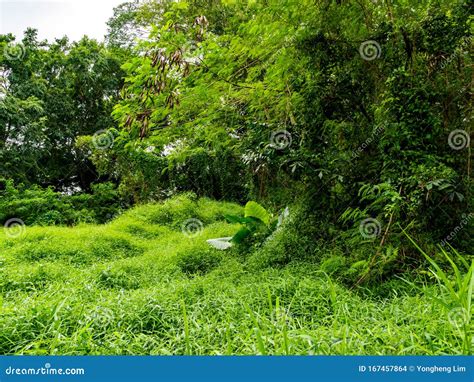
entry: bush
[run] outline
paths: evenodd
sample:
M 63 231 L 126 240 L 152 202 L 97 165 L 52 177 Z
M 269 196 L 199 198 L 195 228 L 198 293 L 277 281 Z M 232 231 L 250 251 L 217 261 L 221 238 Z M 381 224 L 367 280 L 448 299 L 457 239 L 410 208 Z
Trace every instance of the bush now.
M 128 229 L 140 234 L 148 235 L 144 231 L 143 227 L 147 226 L 149 230 L 149 224 L 164 226 L 174 229 L 181 230 L 183 224 L 189 219 L 198 219 L 204 226 L 215 222 L 224 220 L 224 215 L 234 214 L 238 214 L 242 213 L 242 207 L 236 204 L 223 202 L 218 202 L 204 198 L 197 200 L 196 194 L 186 193 L 167 200 L 161 203 L 149 204 L 137 207 L 123 214 L 121 218 L 117 220 L 117 224 L 121 224 L 128 219 L 141 221 L 142 228 L 138 228 L 136 224 Z
M 34 186 L 27 188 L 20 184 L 15 186 L 11 180 L 0 180 L 0 224 L 4 224 L 8 219 L 15 218 L 23 220 L 26 225 L 74 225 L 80 223 L 103 223 L 111 219 L 127 205 L 120 201 L 114 185 L 110 183 L 105 183 L 94 185 L 92 194 L 81 194 L 69 195 L 56 192 L 51 188 L 43 188 L 39 186 Z
M 184 252 L 178 253 L 177 258 L 177 264 L 183 273 L 190 275 L 203 275 L 209 272 L 215 268 L 219 265 L 222 259 L 222 254 L 216 250 L 206 249 L 205 250 L 199 249 L 189 249 Z
M 249 259 L 249 263 L 250 267 L 263 268 L 270 266 L 284 266 L 293 261 L 301 260 L 318 261 L 318 239 L 322 236 L 321 231 L 314 225 L 314 221 L 311 217 L 311 213 L 301 206 L 296 205 L 289 208 L 290 214 L 280 227 L 274 231 L 272 235 L 268 237 L 259 250 L 255 251 Z
M 343 273 L 342 272 L 346 269 L 347 269 L 347 259 L 344 257 L 339 255 L 335 255 L 328 258 L 322 262 L 320 267 L 322 271 L 323 271 L 330 275 Z
M 61 260 L 68 263 L 77 264 L 89 264 L 110 259 L 117 259 L 137 256 L 143 254 L 143 249 L 133 242 L 129 235 L 111 231 L 98 230 L 93 227 L 85 227 L 67 228 L 52 227 L 46 228 L 40 228 L 30 227 L 25 236 L 12 240 L 7 240 L 4 244 L 13 246 L 9 250 L 12 256 L 30 261 L 51 260 Z M 36 233 L 39 229 L 41 233 Z

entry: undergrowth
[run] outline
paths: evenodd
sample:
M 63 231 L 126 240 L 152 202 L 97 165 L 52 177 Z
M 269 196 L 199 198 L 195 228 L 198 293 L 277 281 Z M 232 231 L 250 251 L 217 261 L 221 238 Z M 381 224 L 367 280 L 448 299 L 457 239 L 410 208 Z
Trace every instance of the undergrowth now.
M 105 225 L 78 225 L 77 227 L 27 227 L 25 234 L 17 239 L 0 232 L 0 354 L 469 354 L 473 348 L 466 341 L 472 339 L 472 320 L 462 322 L 462 331 L 446 307 L 456 308 L 456 299 L 445 306 L 434 299 L 445 296 L 434 282 L 393 280 L 386 284 L 387 293 L 375 293 L 366 286 L 350 289 L 330 273 L 344 254 L 334 254 L 334 265 L 328 263 L 330 256 L 315 245 L 312 255 L 321 257 L 322 264 L 302 257 L 294 261 L 271 259 L 272 254 L 280 256 L 298 243 L 289 222 L 276 232 L 251 254 L 243 256 L 235 250 L 219 251 L 208 246 L 205 240 L 233 235 L 240 227 L 225 220 L 224 216 L 243 214 L 242 206 L 181 195 L 162 204 L 140 205 Z M 192 218 L 203 224 L 190 234 L 186 231 L 185 222 Z M 450 292 L 450 274 L 436 272 Z M 453 277 L 466 289 L 461 269 Z M 470 299 L 460 307 L 471 311 Z M 312 248 L 308 240 L 303 241 L 305 248 Z

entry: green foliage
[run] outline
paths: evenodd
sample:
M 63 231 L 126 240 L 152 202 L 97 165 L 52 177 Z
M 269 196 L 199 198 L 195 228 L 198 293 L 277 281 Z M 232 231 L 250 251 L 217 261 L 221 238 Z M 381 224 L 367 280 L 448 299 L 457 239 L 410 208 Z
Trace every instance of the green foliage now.
M 342 268 L 343 269 L 347 267 L 347 258 L 346 258 L 342 256 L 333 255 L 321 263 L 321 270 L 325 272 L 330 275 L 340 272 Z
M 21 219 L 26 225 L 73 225 L 83 222 L 95 222 L 102 223 L 112 219 L 115 215 L 119 214 L 126 205 L 120 198 L 114 185 L 109 183 L 103 183 L 92 186 L 93 194 L 82 194 L 70 195 L 54 192 L 52 188 L 43 188 L 36 186 L 28 188 L 21 184 L 16 186 L 10 181 L 0 181 L 0 223 L 4 224 L 10 218 Z
M 320 262 L 323 254 L 321 251 L 324 244 L 326 231 L 328 227 L 322 223 L 319 225 L 314 224 L 315 218 L 314 211 L 310 210 L 304 202 L 301 202 L 289 208 L 290 213 L 277 224 L 271 234 L 264 237 L 259 244 L 258 250 L 251 254 L 249 258 L 249 268 L 262 269 L 269 267 L 283 267 L 292 262 L 306 261 L 316 264 Z M 326 246 L 328 251 L 336 251 L 334 244 Z M 279 217 L 286 216 L 285 211 Z
M 41 228 L 29 228 L 27 235 L 6 243 L 6 248 L 9 248 L 9 252 L 16 258 L 34 262 L 43 261 L 61 261 L 72 264 L 90 264 L 107 260 L 131 257 L 140 255 L 143 251 L 128 235 L 117 232 L 104 233 L 100 231 L 92 232 L 85 228 L 77 228 L 76 235 L 71 235 L 71 229 L 65 228 L 50 228 L 47 230 L 41 230 Z
M 429 1 L 385 5 L 366 1 L 319 5 L 291 1 L 206 3 L 195 0 L 184 2 L 167 2 L 122 10 L 126 21 L 134 20 L 135 26 L 145 19 L 153 25 L 150 35 L 133 46 L 132 56 L 123 67 L 127 77 L 121 100 L 115 105 L 113 115 L 121 130 L 113 148 L 105 153 L 93 149 L 92 159 L 103 175 L 116 176 L 123 194 L 132 195 L 135 202 L 151 200 L 186 190 L 220 199 L 261 200 L 277 209 L 292 202 L 297 192 L 310 198 L 317 192 L 311 207 L 324 213 L 317 217 L 328 225 L 355 234 L 350 228 L 368 215 L 381 220 L 388 225 L 383 245 L 404 246 L 401 233 L 394 229 L 394 222 L 413 223 L 420 235 L 430 231 L 433 242 L 440 241 L 458 224 L 461 214 L 472 208 L 469 149 L 455 151 L 447 144 L 449 133 L 457 129 L 469 132 L 468 80 L 473 72 L 469 55 L 464 53 L 470 40 L 468 11 L 465 3 L 440 2 L 436 6 Z M 374 39 L 380 46 L 380 58 L 365 61 L 360 52 L 361 42 Z M 465 231 L 454 239 L 464 249 L 470 241 Z M 362 251 L 365 241 L 352 234 L 351 245 Z M 439 207 L 448 214 L 448 219 L 439 213 Z M 351 21 L 341 26 L 341 19 Z
M 221 261 L 222 255 L 218 252 L 214 250 L 207 249 L 205 250 L 188 250 L 185 252 L 177 254 L 177 265 L 183 273 L 190 275 L 202 275 L 207 273 L 218 266 Z
M 15 238 L 0 230 L 0 352 L 7 354 L 472 354 L 472 222 L 471 136 L 472 18 L 468 1 L 328 1 L 294 0 L 244 1 L 179 0 L 127 2 L 114 9 L 105 45 L 94 40 L 39 42 L 35 30 L 27 30 L 20 47 L 11 35 L 0 35 L 0 224 L 14 217 L 26 222 L 26 233 Z M 230 247 L 230 235 L 236 246 L 227 252 L 212 251 L 205 242 L 221 239 L 220 247 Z M 458 317 L 447 330 L 445 313 Z M 216 199 L 240 202 L 251 200 L 245 207 Z M 427 250 L 419 252 L 412 244 L 420 242 Z M 448 243 L 454 247 L 437 249 L 436 243 Z M 289 207 L 277 217 L 271 214 Z M 362 48 L 373 43 L 372 52 Z M 11 57 L 18 50 L 22 59 Z
M 444 308 L 449 322 L 457 338 L 459 336 L 463 354 L 472 354 L 473 339 L 474 333 L 473 311 L 474 273 L 474 260 L 469 264 L 464 257 L 451 247 L 450 251 L 440 247 L 441 253 L 448 262 L 450 266 L 450 273 L 444 271 L 442 266 L 434 259 L 425 253 L 411 237 L 404 231 L 408 238 L 426 259 L 432 267 L 431 271 L 439 285 L 439 293 L 431 293 L 427 289 L 427 295 L 435 302 Z M 456 265 L 459 260 L 460 266 Z
M 205 240 L 211 237 L 226 236 L 235 231 L 235 225 L 226 223 L 222 212 L 243 213 L 243 208 L 236 205 L 208 200 L 188 200 L 187 209 L 198 216 L 214 219 L 214 223 L 206 224 L 200 237 L 189 239 L 178 228 L 181 215 L 163 225 L 147 220 L 152 216 L 162 213 L 179 201 L 187 204 L 184 197 L 162 203 L 136 207 L 105 225 L 82 225 L 74 228 L 58 227 L 28 227 L 23 238 L 9 238 L 0 230 L 0 327 L 0 350 L 2 354 L 42 355 L 47 354 L 80 355 L 88 354 L 119 355 L 221 354 L 352 355 L 405 355 L 468 354 L 456 329 L 448 330 L 444 307 L 433 300 L 429 295 L 440 295 L 437 287 L 427 285 L 423 294 L 417 294 L 417 288 L 393 283 L 379 286 L 408 292 L 392 292 L 375 299 L 362 290 L 350 290 L 341 286 L 335 278 L 324 274 L 312 264 L 303 261 L 281 268 L 254 269 L 242 259 L 206 248 Z M 290 227 L 301 220 L 301 213 L 291 225 L 292 215 L 280 227 Z M 465 276 L 461 274 L 462 296 L 466 303 Z M 135 227 L 128 233 L 124 232 L 126 227 Z
M 140 275 L 142 271 L 142 267 L 135 265 L 123 265 L 119 264 L 101 271 L 98 280 L 99 285 L 108 288 L 123 290 L 131 290 L 140 288 Z
M 188 193 L 173 197 L 164 201 L 164 202 L 139 206 L 123 214 L 124 218 L 128 217 L 139 220 L 145 223 L 154 225 L 158 224 L 162 226 L 181 230 L 184 222 L 189 219 L 197 219 L 204 225 L 212 224 L 223 219 L 225 215 L 240 213 L 242 212 L 242 208 L 236 204 L 224 202 L 220 203 L 204 198 L 199 199 L 193 194 Z M 148 229 L 145 225 L 142 229 Z
M 270 220 L 270 216 L 268 212 L 260 205 L 256 202 L 252 201 L 249 201 L 246 205 L 244 210 L 246 219 L 247 218 L 253 218 L 258 220 L 266 225 L 269 225 Z
M 245 205 L 244 212 L 244 217 L 232 215 L 225 215 L 226 219 L 231 223 L 240 224 L 241 228 L 234 235 L 231 240 L 234 243 L 241 244 L 248 240 L 251 236 L 253 242 L 257 242 L 269 234 L 274 227 L 270 227 L 270 215 L 263 206 L 254 201 L 250 201 Z
M 59 39 L 52 43 L 38 41 L 36 30 L 28 29 L 21 43 L 22 47 L 20 60 L 8 55 L 8 46 L 13 36 L 0 36 L 0 65 L 2 76 L 0 91 L 0 160 L 3 164 L 0 168 L 0 176 L 13 179 L 18 183 L 52 186 L 57 190 L 66 191 L 79 188 L 83 191 L 90 191 L 91 183 L 98 180 L 97 173 L 85 155 L 81 155 L 74 147 L 76 138 L 81 135 L 92 134 L 114 126 L 111 112 L 123 82 L 120 66 L 125 56 L 120 50 L 113 51 L 105 49 L 104 45 L 84 37 L 81 41 L 69 43 L 67 38 Z

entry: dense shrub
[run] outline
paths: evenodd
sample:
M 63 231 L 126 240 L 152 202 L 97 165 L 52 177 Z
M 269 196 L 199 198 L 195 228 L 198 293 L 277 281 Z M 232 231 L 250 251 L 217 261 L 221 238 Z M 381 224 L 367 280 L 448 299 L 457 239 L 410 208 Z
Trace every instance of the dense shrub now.
M 23 220 L 26 225 L 73 225 L 82 222 L 93 222 L 102 223 L 112 219 L 116 215 L 127 205 L 120 199 L 114 186 L 110 183 L 105 183 L 94 185 L 92 194 L 83 193 L 70 195 L 56 192 L 51 188 L 42 188 L 38 186 L 26 187 L 22 185 L 14 185 L 12 180 L 0 180 L 0 224 L 4 224 L 8 219 L 15 218 Z
M 267 238 L 255 248 L 256 250 L 249 258 L 250 267 L 264 268 L 268 266 L 284 266 L 293 261 L 310 261 L 315 263 L 319 262 L 321 257 L 320 246 L 325 236 L 325 230 L 320 226 L 314 225 L 314 214 L 303 204 L 289 206 L 289 217 L 284 220 L 282 225 L 278 228 Z
M 116 259 L 137 256 L 143 254 L 143 249 L 132 240 L 128 235 L 115 231 L 95 230 L 87 227 L 76 227 L 74 234 L 71 228 L 50 227 L 42 229 L 38 227 L 28 227 L 24 236 L 6 241 L 2 246 L 9 251 L 10 255 L 16 258 L 32 261 L 54 261 L 58 260 L 68 263 L 80 265 L 102 262 L 112 259 Z
M 225 215 L 241 213 L 242 208 L 236 204 L 223 202 L 219 203 L 206 198 L 202 198 L 198 199 L 196 195 L 191 193 L 186 193 L 166 200 L 160 203 L 148 204 L 141 206 L 123 214 L 123 221 L 130 218 L 143 222 L 141 228 L 128 228 L 137 232 L 145 230 L 151 227 L 147 225 L 158 225 L 180 230 L 183 228 L 183 224 L 190 219 L 196 219 L 204 225 L 223 220 Z M 121 219 L 118 219 L 117 224 L 120 224 Z
M 183 273 L 190 275 L 203 275 L 209 272 L 218 266 L 222 258 L 222 254 L 215 250 L 210 249 L 200 250 L 192 249 L 185 252 L 179 253 L 177 256 L 177 266 L 181 269 Z

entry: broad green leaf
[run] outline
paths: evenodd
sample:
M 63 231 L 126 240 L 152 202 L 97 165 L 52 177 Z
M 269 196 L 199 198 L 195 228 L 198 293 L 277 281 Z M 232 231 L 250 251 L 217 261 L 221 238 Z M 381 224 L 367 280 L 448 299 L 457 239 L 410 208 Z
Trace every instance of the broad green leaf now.
M 233 215 L 224 215 L 225 219 L 230 223 L 237 224 L 242 224 L 251 223 L 253 220 L 249 218 Z
M 251 231 L 248 229 L 244 227 L 243 227 L 236 233 L 232 239 L 232 242 L 236 243 L 240 243 L 251 234 Z
M 258 219 L 268 226 L 270 218 L 269 213 L 265 210 L 266 209 L 256 202 L 252 201 L 250 201 L 246 204 L 245 209 L 245 217 L 252 217 Z

